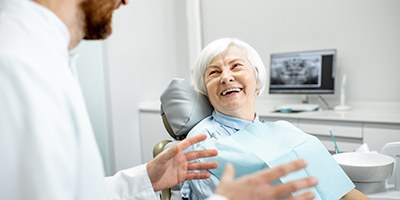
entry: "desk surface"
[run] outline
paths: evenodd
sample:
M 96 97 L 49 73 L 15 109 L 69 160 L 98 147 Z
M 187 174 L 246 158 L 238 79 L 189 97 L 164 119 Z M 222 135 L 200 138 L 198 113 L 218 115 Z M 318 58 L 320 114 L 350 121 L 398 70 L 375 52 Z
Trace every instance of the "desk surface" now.
M 257 101 L 256 106 L 257 113 L 262 117 L 282 118 L 291 119 L 299 119 L 322 120 L 338 121 L 357 122 L 362 122 L 391 124 L 395 124 L 400 125 L 400 103 L 364 102 L 352 103 L 352 110 L 346 111 L 322 110 L 309 112 L 289 113 L 281 113 L 273 112 L 275 107 L 275 106 L 279 105 L 275 102 L 265 101 Z M 148 101 L 140 103 L 139 108 L 140 112 L 149 112 L 160 113 L 160 101 Z
M 274 112 L 274 105 L 269 105 L 268 102 L 259 101 L 257 104 L 257 110 L 258 114 L 262 117 L 274 117 L 278 118 L 301 119 L 324 120 L 339 121 L 360 122 L 381 123 L 396 124 L 400 124 L 400 104 L 396 103 L 360 103 L 353 105 L 351 110 L 347 111 L 321 110 L 308 112 L 290 113 L 284 113 Z

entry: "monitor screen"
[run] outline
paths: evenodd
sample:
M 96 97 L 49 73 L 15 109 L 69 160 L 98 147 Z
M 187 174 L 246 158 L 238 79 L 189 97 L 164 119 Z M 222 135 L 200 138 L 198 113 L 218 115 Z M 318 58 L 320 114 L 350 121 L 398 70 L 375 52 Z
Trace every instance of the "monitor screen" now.
M 272 94 L 334 94 L 334 86 L 336 58 L 336 49 L 328 49 L 326 50 L 318 50 L 298 52 L 279 53 L 271 54 L 270 65 L 270 78 L 269 93 Z

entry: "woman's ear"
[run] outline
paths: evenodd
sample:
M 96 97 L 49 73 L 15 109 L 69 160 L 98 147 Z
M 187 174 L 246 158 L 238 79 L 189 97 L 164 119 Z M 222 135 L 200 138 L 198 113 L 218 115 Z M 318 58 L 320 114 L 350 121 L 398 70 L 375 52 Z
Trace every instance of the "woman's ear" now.
M 260 92 L 260 84 L 258 71 L 256 67 L 254 67 L 254 72 L 256 83 L 255 95 L 256 94 L 258 96 Z
M 255 92 L 257 96 L 259 95 L 260 91 L 260 84 L 258 79 L 256 79 L 256 86 L 257 84 Z

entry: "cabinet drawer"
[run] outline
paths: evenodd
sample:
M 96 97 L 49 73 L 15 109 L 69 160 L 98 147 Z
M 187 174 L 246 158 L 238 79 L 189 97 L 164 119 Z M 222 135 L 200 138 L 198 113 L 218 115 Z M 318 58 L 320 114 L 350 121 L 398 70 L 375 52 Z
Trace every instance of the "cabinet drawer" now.
M 308 120 L 300 120 L 298 126 L 300 129 L 307 133 L 315 135 L 330 136 L 329 130 L 331 130 L 334 136 L 338 137 L 351 138 L 362 138 L 363 134 L 362 133 L 362 123 L 350 122 L 331 122 L 325 121 L 321 122 L 313 120 L 314 121 Z
M 369 124 L 365 124 L 364 129 L 364 142 L 368 144 L 370 148 L 370 150 L 373 150 L 380 151 L 385 144 L 391 142 L 400 142 L 400 125 L 383 125 Z
M 335 137 L 336 141 L 338 147 L 340 152 L 351 152 L 355 150 L 360 147 L 363 143 L 363 142 L 362 138 L 357 138 L 339 137 Z M 331 137 L 330 136 L 326 136 L 316 135 L 321 142 L 331 153 L 335 153 L 335 147 Z

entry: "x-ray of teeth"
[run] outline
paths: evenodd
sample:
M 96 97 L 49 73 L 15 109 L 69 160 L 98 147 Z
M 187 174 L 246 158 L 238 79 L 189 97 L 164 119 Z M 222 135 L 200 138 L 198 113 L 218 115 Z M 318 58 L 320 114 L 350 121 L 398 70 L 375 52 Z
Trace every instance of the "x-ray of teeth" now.
M 273 61 L 271 67 L 271 85 L 291 85 L 295 86 L 296 85 L 300 87 L 302 86 L 311 87 L 320 85 L 321 63 L 321 58 L 318 56 L 307 56 L 306 58 L 302 57 L 300 58 L 296 57 L 282 58 L 278 58 Z

